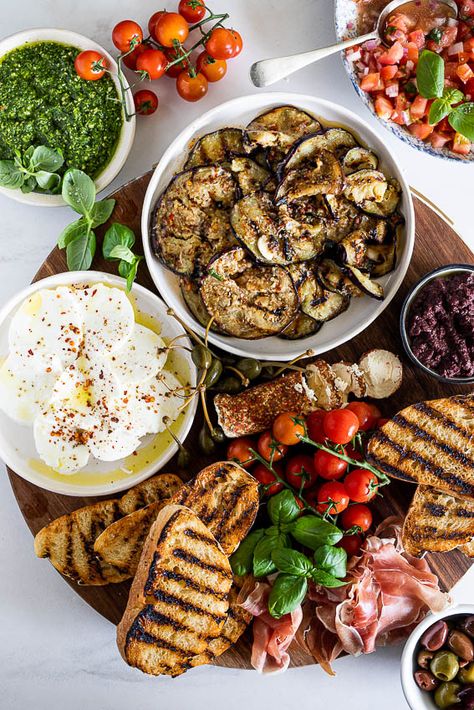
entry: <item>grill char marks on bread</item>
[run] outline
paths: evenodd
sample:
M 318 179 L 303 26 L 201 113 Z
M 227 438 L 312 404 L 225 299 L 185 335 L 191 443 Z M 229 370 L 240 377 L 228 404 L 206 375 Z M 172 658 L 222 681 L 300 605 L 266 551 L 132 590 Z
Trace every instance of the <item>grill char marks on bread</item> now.
M 196 514 L 184 506 L 170 505 L 162 509 L 151 529 L 144 546 L 138 570 L 133 582 L 126 610 L 117 630 L 117 642 L 121 655 L 128 664 L 152 675 L 179 675 L 192 666 L 192 659 L 208 651 L 210 641 L 219 637 L 226 621 L 229 604 L 228 597 L 232 583 L 232 573 L 228 559 L 221 546 Z

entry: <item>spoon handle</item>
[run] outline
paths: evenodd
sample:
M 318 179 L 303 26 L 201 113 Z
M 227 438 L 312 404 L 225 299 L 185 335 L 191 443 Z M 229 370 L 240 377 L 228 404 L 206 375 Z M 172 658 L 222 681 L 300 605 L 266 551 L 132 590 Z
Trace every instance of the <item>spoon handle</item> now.
M 283 57 L 262 60 L 254 63 L 250 69 L 250 77 L 253 84 L 258 87 L 264 87 L 270 85 L 304 67 L 317 61 L 333 54 L 369 40 L 378 38 L 378 32 L 374 31 L 367 34 L 357 37 L 349 39 L 341 43 L 318 49 Z

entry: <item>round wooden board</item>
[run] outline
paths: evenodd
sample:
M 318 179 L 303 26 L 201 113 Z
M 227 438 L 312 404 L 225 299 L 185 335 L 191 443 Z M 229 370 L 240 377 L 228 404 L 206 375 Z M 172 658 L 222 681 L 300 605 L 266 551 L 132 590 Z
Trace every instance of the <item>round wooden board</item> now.
M 415 198 L 416 222 L 416 244 L 411 264 L 403 284 L 394 300 L 374 323 L 352 341 L 326 354 L 329 363 L 341 360 L 356 361 L 364 351 L 376 347 L 389 349 L 399 354 L 404 364 L 404 382 L 399 391 L 383 405 L 387 416 L 414 402 L 466 392 L 466 387 L 441 384 L 413 367 L 404 354 L 400 338 L 398 321 L 401 304 L 409 287 L 425 273 L 441 265 L 449 263 L 473 263 L 473 254 L 444 219 L 421 200 Z M 91 498 L 67 497 L 43 490 L 23 480 L 12 471 L 8 470 L 12 487 L 22 514 L 33 534 L 55 518 L 92 502 Z M 112 220 L 128 224 L 137 236 L 136 250 L 141 251 L 140 220 L 143 197 L 152 172 L 128 183 L 111 196 L 117 201 Z M 127 602 L 129 583 L 99 587 L 84 587 L 66 579 L 76 592 L 98 612 L 115 624 L 120 620 Z M 457 550 L 450 553 L 427 555 L 430 565 L 439 578 L 442 587 L 448 591 L 470 568 L 470 560 Z M 378 506 L 379 519 L 389 515 L 405 515 L 415 487 L 394 480 L 386 490 Z M 237 644 L 216 661 L 217 665 L 238 668 L 250 668 L 251 632 L 247 631 Z M 64 254 L 55 247 L 35 276 L 36 280 L 67 270 Z M 98 246 L 94 269 L 115 272 L 115 265 L 102 260 L 100 244 L 107 225 L 97 229 Z M 202 412 L 198 411 L 195 422 L 187 440 L 193 452 L 198 452 L 197 436 L 202 423 Z M 219 455 L 215 453 L 212 459 L 196 453 L 190 471 L 182 478 L 189 478 Z M 291 649 L 292 666 L 301 666 L 313 663 L 313 659 L 296 647 Z M 138 282 L 152 291 L 156 290 L 144 263 L 139 269 Z M 167 472 L 178 471 L 174 458 L 166 467 Z

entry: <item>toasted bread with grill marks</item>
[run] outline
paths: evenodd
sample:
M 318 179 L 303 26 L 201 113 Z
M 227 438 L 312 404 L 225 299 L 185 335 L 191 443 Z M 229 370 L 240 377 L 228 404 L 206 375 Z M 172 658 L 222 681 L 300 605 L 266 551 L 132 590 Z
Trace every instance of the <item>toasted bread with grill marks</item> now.
M 131 576 L 127 571 L 123 571 L 114 565 L 98 559 L 94 550 L 94 542 L 107 527 L 123 517 L 152 502 L 162 503 L 170 498 L 182 485 L 181 479 L 173 474 L 161 474 L 153 477 L 137 485 L 118 499 L 105 500 L 86 506 L 54 520 L 37 533 L 34 543 L 35 554 L 39 557 L 48 557 L 55 568 L 64 575 L 73 579 L 80 584 L 96 586 L 120 582 Z
M 117 630 L 117 642 L 121 655 L 128 664 L 152 675 L 179 675 L 191 667 L 190 660 L 206 651 L 210 642 L 219 636 L 226 620 L 229 603 L 228 596 L 232 583 L 232 573 L 228 559 L 218 542 L 194 512 L 184 506 L 168 505 L 161 510 L 145 542 L 138 569 L 131 587 L 128 603 Z
M 418 557 L 425 551 L 444 552 L 458 547 L 468 555 L 470 546 L 474 557 L 474 500 L 456 497 L 428 486 L 418 486 L 404 522 L 402 533 L 402 541 L 404 549 L 410 554 Z
M 367 456 L 369 461 L 390 476 L 407 481 L 428 485 L 451 494 L 474 498 L 474 394 L 422 402 L 408 407 L 402 410 L 371 437 L 368 445 Z

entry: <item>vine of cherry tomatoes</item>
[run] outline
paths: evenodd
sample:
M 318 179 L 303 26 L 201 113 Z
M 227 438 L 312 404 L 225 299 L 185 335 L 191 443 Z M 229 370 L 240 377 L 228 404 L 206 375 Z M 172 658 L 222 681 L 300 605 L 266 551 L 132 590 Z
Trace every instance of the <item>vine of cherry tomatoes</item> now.
M 271 428 L 255 439 L 251 437 L 241 437 L 230 441 L 227 450 L 228 459 L 236 461 L 251 472 L 261 485 L 265 496 L 272 496 L 286 487 L 292 489 L 302 509 L 310 509 L 336 522 L 346 532 L 339 544 L 351 555 L 356 554 L 372 524 L 372 512 L 368 504 L 372 501 L 382 485 L 388 482 L 382 474 L 377 475 L 364 460 L 364 438 L 385 422 L 378 407 L 368 402 L 354 401 L 344 408 L 327 412 L 320 410 L 310 413 L 305 419 L 292 412 L 285 412 L 277 416 Z

